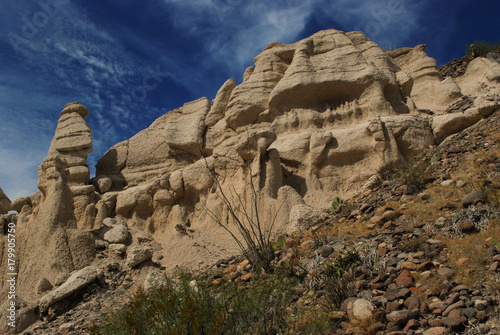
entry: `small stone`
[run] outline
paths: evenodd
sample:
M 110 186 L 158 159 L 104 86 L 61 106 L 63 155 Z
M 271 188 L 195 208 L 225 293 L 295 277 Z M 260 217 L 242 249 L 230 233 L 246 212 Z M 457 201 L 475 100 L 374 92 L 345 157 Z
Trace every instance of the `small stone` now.
M 377 308 L 373 305 L 373 303 L 364 299 L 358 299 L 353 303 L 352 308 L 352 317 L 357 320 L 362 321 L 366 319 L 371 317 L 373 315 L 373 311 Z
M 411 291 L 407 288 L 406 287 L 401 289 L 400 289 L 396 295 L 396 298 L 399 299 L 405 299 L 411 295 Z
M 369 204 L 365 203 L 361 205 L 360 210 L 362 213 L 369 212 L 371 210 L 373 210 L 373 207 Z
M 457 184 L 456 186 L 460 188 L 463 188 L 467 183 L 467 182 L 460 180 L 456 182 L 458 183 Z
M 420 307 L 420 302 L 417 296 L 410 296 L 404 301 L 404 305 L 408 310 L 412 310 L 417 309 Z
M 462 266 L 470 262 L 470 258 L 466 257 L 463 257 L 461 258 L 456 261 L 456 265 L 461 266 Z
M 417 268 L 416 270 L 419 271 L 425 271 L 423 272 L 422 272 L 421 276 L 428 276 L 433 275 L 427 270 L 434 268 L 434 264 L 432 262 L 428 261 L 421 263 Z
M 112 181 L 110 178 L 104 177 L 106 178 L 101 178 L 97 181 L 100 193 L 104 193 L 110 190 L 110 189 L 112 185 Z
M 470 291 L 470 288 L 468 286 L 464 285 L 458 285 L 454 287 L 450 292 L 451 293 L 463 291 Z
M 474 205 L 478 202 L 486 202 L 487 199 L 485 195 L 480 191 L 474 191 L 465 196 L 462 200 L 462 204 L 464 208 L 466 208 L 472 205 Z
M 428 239 L 427 242 L 428 243 L 432 245 L 436 245 L 440 246 L 444 244 L 441 240 L 433 239 Z
M 444 317 L 441 321 L 443 325 L 447 326 L 449 328 L 453 331 L 460 331 L 464 329 L 464 325 L 462 323 L 460 319 L 458 319 L 450 317 Z
M 397 285 L 403 285 L 403 286 L 408 288 L 413 286 L 413 278 L 408 270 L 403 270 L 400 274 L 396 279 L 395 281 Z
M 118 224 L 105 233 L 103 238 L 110 243 L 121 243 L 125 241 L 128 237 L 128 229 L 126 225 Z
M 497 247 L 496 246 L 492 246 L 488 248 L 487 251 L 491 256 L 494 256 L 498 254 L 499 252 Z
M 499 263 L 500 264 L 498 261 L 496 261 L 492 263 L 490 267 L 490 271 L 494 272 L 498 271 L 499 267 Z
M 125 253 L 127 249 L 127 246 L 123 244 L 117 243 L 116 243 L 109 244 L 108 249 L 108 250 L 115 253 L 119 255 Z
M 49 280 L 44 277 L 43 277 L 38 280 L 38 281 L 35 288 L 35 292 L 39 297 L 46 293 L 47 292 L 53 289 L 53 285 L 51 284 Z
M 425 201 L 430 199 L 430 194 L 423 194 L 420 196 L 421 200 Z
M 139 245 L 141 246 L 137 246 L 128 248 L 127 253 L 127 257 L 126 264 L 131 268 L 135 267 L 137 265 L 146 261 L 152 257 L 153 253 L 153 247 L 145 245 Z
M 331 254 L 332 254 L 334 250 L 333 247 L 329 246 L 324 246 L 320 251 L 320 255 L 325 258 L 326 258 Z
M 250 281 L 252 277 L 252 274 L 251 273 L 247 273 L 247 274 L 242 275 L 240 278 L 241 281 L 246 282 Z
M 403 263 L 401 268 L 403 269 L 407 269 L 408 270 L 413 271 L 417 269 L 417 265 L 415 263 L 411 262 L 405 262 Z
M 474 305 L 475 309 L 479 311 L 484 311 L 488 305 L 488 302 L 485 300 L 475 300 Z
M 440 277 L 451 278 L 455 275 L 455 271 L 453 269 L 446 267 L 442 267 L 437 270 L 437 273 Z
M 453 311 L 455 309 L 460 308 L 465 306 L 465 304 L 463 300 L 461 300 L 447 307 L 445 311 L 443 312 L 443 316 L 445 316 L 445 317 L 449 315 L 451 311 Z
M 446 180 L 441 183 L 441 186 L 445 186 L 444 187 L 448 186 L 452 186 L 456 184 L 456 182 L 454 180 L 450 179 Z
M 409 320 L 405 327 L 404 326 L 403 332 L 407 333 L 410 329 L 418 329 L 420 326 L 420 322 L 418 320 L 412 319 L 410 320 Z
M 383 213 L 382 217 L 384 221 L 394 221 L 400 214 L 399 212 L 392 210 L 388 210 Z
M 451 312 L 447 315 L 452 318 L 461 319 L 463 315 L 461 309 L 455 309 L 451 311 Z
M 371 224 L 380 225 L 382 224 L 384 220 L 382 216 L 380 215 L 376 215 L 372 217 L 369 221 Z
M 458 228 L 464 232 L 470 232 L 474 230 L 475 228 L 473 224 L 469 221 L 462 221 L 464 222 L 460 222 L 457 224 Z
M 403 327 L 407 324 L 409 320 L 411 315 L 410 311 L 406 310 L 402 310 L 398 311 L 395 311 L 390 313 L 386 315 L 387 320 L 401 327 Z
M 429 320 L 429 325 L 432 327 L 441 327 L 442 325 L 441 319 L 435 319 L 430 321 Z
M 438 327 L 434 327 L 430 328 L 423 332 L 423 335 L 446 335 L 450 334 L 450 331 L 445 327 L 444 327 L 436 326 Z M 441 320 L 436 320 L 439 321 Z
M 392 312 L 400 309 L 402 305 L 399 301 L 395 300 L 397 301 L 392 301 L 388 303 L 387 304 L 385 310 L 386 313 L 390 313 Z

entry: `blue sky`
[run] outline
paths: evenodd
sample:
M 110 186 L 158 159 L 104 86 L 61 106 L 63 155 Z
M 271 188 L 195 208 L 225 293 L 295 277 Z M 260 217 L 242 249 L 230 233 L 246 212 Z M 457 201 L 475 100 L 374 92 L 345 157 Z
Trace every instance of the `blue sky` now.
M 500 5 L 497 1 L 376 0 L 269 0 L 265 1 L 241 0 L 179 0 L 119 1 L 47 0 L 31 1 L 1 0 L 0 21 L 0 186 L 12 200 L 36 192 L 37 167 L 46 156 L 62 108 L 67 102 L 78 101 L 86 106 L 92 114 L 86 118 L 94 133 L 94 152 L 89 156 L 88 163 L 92 170 L 97 160 L 114 144 L 130 137 L 151 124 L 156 118 L 188 101 L 204 96 L 212 100 L 220 86 L 230 77 L 240 83 L 246 67 L 253 65 L 253 58 L 270 42 L 292 43 L 323 29 L 361 30 L 382 47 L 410 47 L 424 43 L 428 45 L 427 51 L 440 65 L 463 55 L 466 45 L 477 39 L 492 43 L 500 40 L 498 25 Z

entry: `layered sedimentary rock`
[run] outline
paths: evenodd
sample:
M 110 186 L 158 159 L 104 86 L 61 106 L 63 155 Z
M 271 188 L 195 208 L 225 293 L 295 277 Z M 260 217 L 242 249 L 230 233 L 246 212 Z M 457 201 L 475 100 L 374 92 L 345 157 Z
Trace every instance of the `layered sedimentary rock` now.
M 255 66 L 246 69 L 241 85 L 230 79 L 223 84 L 213 101 L 201 98 L 165 114 L 135 136 L 111 147 L 96 165 L 96 177 L 90 180 L 86 159 L 92 148 L 92 134 L 85 120 L 89 110 L 77 103 L 67 104 L 62 112 L 48 156 L 39 169 L 39 192 L 12 202 L 0 202 L 0 213 L 11 208 L 19 212 L 18 219 L 20 239 L 20 296 L 30 303 L 53 287 L 57 277 L 88 266 L 93 261 L 95 245 L 126 255 L 129 267 L 136 267 L 148 260 L 171 271 L 175 266 L 198 267 L 239 251 L 233 239 L 219 224 L 238 234 L 223 196 L 240 210 L 256 211 L 266 230 L 272 224 L 275 234 L 290 233 L 306 223 L 321 222 L 322 216 L 318 209 L 327 208 L 336 195 L 344 198 L 367 189 L 386 165 L 408 159 L 498 110 L 500 98 L 500 65 L 485 58 L 474 59 L 463 77 L 441 79 L 435 61 L 425 53 L 425 45 L 385 52 L 362 33 L 327 30 L 292 44 L 271 43 L 255 59 Z M 37 286 L 33 280 L 44 277 Z
M 419 109 L 430 110 L 436 112 L 442 112 L 452 103 L 456 101 L 462 96 L 461 89 L 451 77 L 442 80 L 440 72 L 438 70 L 436 61 L 425 53 L 426 45 L 420 45 L 413 48 L 403 48 L 388 52 L 388 54 L 413 80 L 413 86 L 411 90 L 411 98 Z
M 88 109 L 77 103 L 71 103 L 64 107 L 47 157 L 40 166 L 38 172 L 38 192 L 28 197 L 16 199 L 14 208 L 18 211 L 16 231 L 16 253 L 17 259 L 15 271 L 8 271 L 18 273 L 16 287 L 17 304 L 27 303 L 31 311 L 35 311 L 37 295 L 36 282 L 43 278 L 49 283 L 55 283 L 58 278 L 88 265 L 94 260 L 95 252 L 94 236 L 77 225 L 85 218 L 86 212 L 80 208 L 88 206 L 89 199 L 79 199 L 82 195 L 81 188 L 93 188 L 89 183 L 89 174 L 85 156 L 92 150 L 92 132 L 83 118 L 88 115 Z M 2 299 L 5 298 L 6 290 L 2 290 Z M 6 282 L 3 277 L 2 284 Z M 6 276 L 6 271 L 1 276 Z M 6 268 L 7 264 L 1 264 Z M 90 195 L 92 191 L 85 194 Z
M 179 264 L 177 258 L 189 250 L 196 254 L 200 251 L 178 238 L 178 231 L 191 232 L 191 237 L 203 240 L 219 240 L 223 233 L 209 218 L 207 207 L 225 222 L 230 221 L 210 171 L 214 172 L 222 189 L 231 194 L 240 194 L 242 203 L 252 200 L 250 182 L 259 192 L 259 208 L 266 220 L 271 220 L 280 207 L 275 227 L 279 231 L 294 230 L 288 222 L 301 222 L 288 216 L 295 205 L 325 208 L 335 196 L 347 197 L 362 190 L 361 186 L 385 166 L 408 158 L 444 140 L 451 134 L 461 130 L 498 109 L 498 92 L 496 71 L 487 72 L 497 66 L 484 60 L 475 60 L 464 78 L 442 80 L 435 61 L 425 53 L 425 45 L 385 52 L 362 33 L 327 30 L 292 44 L 271 43 L 255 59 L 255 65 L 245 71 L 242 84 L 236 85 L 233 79 L 224 82 L 211 105 L 204 97 L 166 114 L 131 139 L 113 146 L 98 162 L 94 185 L 112 182 L 108 192 L 101 191 L 107 200 L 108 212 L 126 221 L 128 225 L 152 233 L 165 249 L 164 266 Z M 474 102 L 471 108 L 453 114 L 449 107 L 464 97 Z M 219 255 L 217 245 L 203 250 L 204 257 Z M 488 90 L 478 91 L 477 86 L 487 78 Z

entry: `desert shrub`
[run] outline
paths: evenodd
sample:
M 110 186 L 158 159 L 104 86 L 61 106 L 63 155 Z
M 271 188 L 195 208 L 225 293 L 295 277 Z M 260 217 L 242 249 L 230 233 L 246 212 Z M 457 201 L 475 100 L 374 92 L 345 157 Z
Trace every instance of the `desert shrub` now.
M 354 295 L 356 291 L 355 284 L 355 275 L 353 269 L 356 265 L 360 263 L 361 259 L 358 253 L 354 251 L 347 251 L 346 253 L 326 265 L 322 277 L 321 282 L 325 291 L 326 307 L 339 310 L 344 300 Z
M 108 315 L 101 326 L 95 326 L 92 330 L 93 335 L 150 334 L 167 335 L 210 334 L 286 334 L 291 326 L 291 320 L 286 308 L 297 295 L 296 291 L 292 290 L 294 283 L 293 279 L 284 277 L 278 271 L 258 281 L 248 289 L 244 289 L 235 285 L 211 286 L 207 279 L 197 278 L 195 286 L 188 275 L 183 275 L 177 283 L 168 278 L 164 285 L 146 291 L 141 289 L 136 292 L 131 299 L 128 308 Z
M 406 252 L 410 252 L 425 251 L 424 246 L 427 240 L 427 238 L 423 237 L 416 237 L 418 238 L 413 238 L 406 240 L 402 242 L 400 247 L 402 251 Z
M 483 41 L 476 40 L 473 44 L 468 45 L 466 49 L 466 56 L 471 59 L 473 59 L 479 57 L 486 57 L 486 55 L 490 52 L 500 52 L 500 44 L 497 43 L 493 44 L 488 43 Z
M 248 187 L 251 191 L 249 204 L 244 202 L 240 194 L 237 193 L 234 187 L 230 187 L 229 190 L 223 188 L 220 178 L 216 171 L 205 160 L 208 173 L 214 182 L 217 194 L 239 232 L 241 237 L 233 233 L 225 224 L 223 219 L 206 206 L 203 208 L 209 217 L 230 234 L 237 244 L 243 253 L 251 263 L 263 269 L 267 272 L 271 272 L 274 270 L 273 263 L 275 256 L 273 245 L 271 238 L 275 222 L 281 206 L 275 214 L 272 222 L 263 222 L 258 206 L 261 196 L 261 191 L 255 188 L 252 172 L 249 166 L 249 176 Z
M 408 193 L 416 193 L 421 191 L 427 187 L 425 186 L 433 180 L 432 176 L 435 172 L 437 163 L 439 160 L 439 153 L 434 149 L 426 152 L 413 158 L 397 164 L 392 164 L 387 166 L 381 171 L 381 175 L 384 180 L 397 182 L 407 186 L 408 188 Z

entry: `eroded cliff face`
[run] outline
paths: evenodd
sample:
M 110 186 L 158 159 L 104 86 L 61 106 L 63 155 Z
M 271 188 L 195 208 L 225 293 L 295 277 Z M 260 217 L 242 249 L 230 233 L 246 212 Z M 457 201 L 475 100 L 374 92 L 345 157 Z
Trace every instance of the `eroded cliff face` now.
M 39 169 L 39 192 L 26 198 L 18 199 L 11 205 L 4 200 L 0 209 L 4 212 L 8 206 L 19 212 L 21 272 L 24 278 L 44 278 L 53 285 L 57 277 L 88 265 L 94 259 L 94 246 L 125 254 L 135 261 L 153 258 L 154 263 L 171 271 L 176 265 L 196 268 L 238 251 L 233 239 L 209 217 L 211 212 L 236 233 L 228 211 L 221 198 L 218 183 L 231 200 L 248 206 L 255 199 L 261 221 L 269 225 L 272 220 L 276 234 L 289 233 L 300 227 L 306 216 L 311 223 L 322 218 L 318 209 L 327 208 L 335 196 L 346 197 L 364 191 L 385 165 L 407 159 L 486 117 L 499 108 L 500 86 L 500 64 L 481 58 L 472 60 L 464 77 L 441 79 L 435 61 L 424 52 L 425 45 L 385 52 L 362 33 L 327 30 L 292 44 L 271 43 L 255 59 L 255 66 L 247 69 L 242 83 L 237 86 L 232 78 L 223 84 L 212 103 L 206 98 L 198 99 L 164 115 L 130 139 L 115 145 L 98 161 L 96 176 L 90 181 L 86 158 L 92 147 L 91 131 L 84 119 L 89 110 L 77 103 L 68 104 L 63 111 L 47 158 Z M 35 283 L 21 283 L 20 297 L 28 301 L 36 300 Z M 474 102 L 469 108 L 462 110 L 452 108 L 464 98 Z M 255 186 L 259 198 L 253 199 L 250 184 Z M 119 238 L 111 237 L 110 230 L 119 231 Z M 210 170 L 218 176 L 216 182 L 211 176 Z

